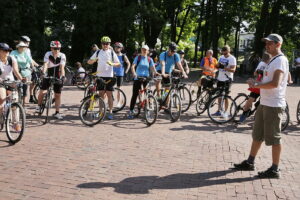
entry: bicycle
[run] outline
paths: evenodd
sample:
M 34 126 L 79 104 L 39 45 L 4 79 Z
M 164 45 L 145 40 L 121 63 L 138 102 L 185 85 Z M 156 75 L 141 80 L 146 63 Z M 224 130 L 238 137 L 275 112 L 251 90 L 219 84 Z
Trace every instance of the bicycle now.
M 113 108 L 112 112 L 115 113 L 119 112 L 119 111 L 123 110 L 126 105 L 127 98 L 126 97 L 125 93 L 122 89 L 115 87 L 114 86 L 114 91 L 112 92 L 113 104 Z M 96 73 L 90 73 L 92 74 L 88 74 L 90 82 L 88 86 L 85 89 L 84 93 L 84 97 L 89 96 L 89 91 L 91 86 L 92 89 L 94 84 L 95 86 L 95 82 L 97 78 Z M 121 103 L 119 106 L 118 103 L 121 102 Z M 115 101 L 118 99 L 119 99 L 119 101 Z
M 5 124 L 6 134 L 10 142 L 10 143 L 14 144 L 20 141 L 23 136 L 25 129 L 26 118 L 24 109 L 22 105 L 18 102 L 18 88 L 20 84 L 23 84 L 19 81 L 2 81 L 4 82 L 0 83 L 2 85 L 8 90 L 9 90 L 4 107 L 3 111 L 0 116 L 0 129 L 1 131 L 4 127 Z
M 237 125 L 240 124 L 240 116 L 244 113 L 243 108 L 246 102 L 249 98 L 249 95 L 247 95 L 244 93 L 238 93 L 238 94 L 234 99 L 234 100 L 236 103 L 237 107 L 234 119 L 234 121 Z M 289 110 L 288 104 L 286 103 L 287 107 L 286 105 L 284 112 L 283 113 L 281 125 L 281 130 L 284 131 L 287 127 L 289 123 L 290 119 Z M 248 118 L 255 113 L 257 109 L 260 104 L 260 97 L 259 97 L 254 104 L 254 108 L 252 108 L 246 113 L 246 117 Z
M 182 112 L 182 108 L 181 99 L 177 92 L 175 85 L 174 83 L 173 85 L 174 80 L 175 82 L 180 78 L 176 77 L 172 77 L 171 80 L 171 87 L 169 90 L 163 89 L 160 90 L 160 92 L 161 98 L 157 100 L 159 108 L 158 111 L 161 111 L 163 108 L 170 116 L 171 122 L 175 122 L 179 120 L 180 117 Z M 157 97 L 155 94 L 157 93 L 156 88 L 153 93 L 156 98 L 157 99 Z
M 300 100 L 299 100 L 296 111 L 296 117 L 299 124 L 300 124 Z
M 103 120 L 106 114 L 106 105 L 104 101 L 97 92 L 97 84 L 103 84 L 105 84 L 104 80 L 101 78 L 95 76 L 93 79 L 94 81 L 90 82 L 92 83 L 86 88 L 88 88 L 88 92 L 86 97 L 85 97 L 81 100 L 81 104 L 79 110 L 79 116 L 83 124 L 87 125 L 88 126 L 93 126 L 97 124 Z M 98 80 L 100 81 L 97 83 L 97 79 Z
M 210 119 L 214 122 L 219 124 L 223 124 L 229 122 L 233 120 L 235 115 L 237 106 L 236 105 L 235 101 L 233 100 L 231 96 L 229 96 L 227 91 L 229 86 L 232 81 L 232 79 L 228 77 L 226 77 L 230 80 L 224 86 L 217 88 L 213 89 L 214 93 L 209 96 L 207 103 L 205 103 L 205 107 L 207 108 L 207 112 Z M 226 109 L 230 108 L 228 113 Z
M 182 106 L 181 111 L 183 113 L 189 110 L 190 107 L 192 103 L 191 94 L 189 90 L 186 86 L 186 84 L 181 82 L 182 77 L 178 77 L 178 79 L 174 79 L 173 82 L 173 83 L 178 94 L 181 99 Z
M 158 114 L 158 104 L 156 98 L 152 95 L 152 91 L 146 87 L 144 88 L 142 84 L 140 91 L 139 89 L 138 102 L 136 108 L 138 109 L 133 113 L 135 113 L 134 117 L 138 117 L 139 116 L 142 109 L 144 110 L 144 116 L 147 126 L 150 126 L 156 122 Z M 137 77 L 137 79 L 141 82 L 145 82 L 150 80 L 150 78 L 142 77 Z
M 33 79 L 32 84 L 34 85 L 33 92 L 33 99 L 36 104 L 38 101 L 37 95 L 39 94 L 41 81 L 42 81 L 41 77 L 42 71 L 42 66 L 39 66 L 33 69 L 34 74 L 33 72 L 33 74 L 32 81 Z
M 50 76 L 48 77 L 44 77 L 44 79 L 48 79 L 50 84 L 49 88 L 47 90 L 46 94 L 44 94 L 41 106 L 40 107 L 39 115 L 40 115 L 41 117 L 46 109 L 45 118 L 44 124 L 45 124 L 49 122 L 49 111 L 51 107 L 51 106 L 55 101 L 56 100 L 52 97 L 54 96 L 53 85 L 57 83 L 61 83 L 61 80 L 55 77 Z

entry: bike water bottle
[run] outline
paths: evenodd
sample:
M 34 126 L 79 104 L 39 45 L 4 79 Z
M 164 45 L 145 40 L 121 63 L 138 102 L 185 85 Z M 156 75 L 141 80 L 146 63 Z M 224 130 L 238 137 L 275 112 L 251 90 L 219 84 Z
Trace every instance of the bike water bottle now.
M 168 95 L 169 91 L 167 88 L 163 94 L 162 99 L 166 99 L 164 98 Z

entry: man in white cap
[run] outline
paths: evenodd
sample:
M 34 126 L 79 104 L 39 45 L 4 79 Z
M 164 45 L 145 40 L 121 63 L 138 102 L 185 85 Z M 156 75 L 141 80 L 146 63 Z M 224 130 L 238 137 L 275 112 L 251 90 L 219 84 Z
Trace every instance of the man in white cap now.
M 272 57 L 270 61 L 264 70 L 262 81 L 258 83 L 252 79 L 248 79 L 248 83 L 251 88 L 260 88 L 261 100 L 255 115 L 255 121 L 252 134 L 253 139 L 249 157 L 241 163 L 237 164 L 234 164 L 235 169 L 240 170 L 254 170 L 254 160 L 264 140 L 267 146 L 272 146 L 272 166 L 268 169 L 266 171 L 258 172 L 258 178 L 280 178 L 280 173 L 278 168 L 282 146 L 281 143 L 281 120 L 282 114 L 286 106 L 286 102 L 285 97 L 289 71 L 289 65 L 288 60 L 281 51 L 281 48 L 283 40 L 281 36 L 277 34 L 271 34 L 262 40 L 265 44 L 265 49 Z

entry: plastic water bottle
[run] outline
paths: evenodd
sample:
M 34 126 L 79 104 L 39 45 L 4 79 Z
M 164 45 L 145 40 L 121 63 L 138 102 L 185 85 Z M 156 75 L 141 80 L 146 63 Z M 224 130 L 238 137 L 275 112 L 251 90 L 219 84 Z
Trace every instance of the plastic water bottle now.
M 168 95 L 169 91 L 170 90 L 166 89 L 162 96 L 162 99 L 166 99 L 164 98 Z

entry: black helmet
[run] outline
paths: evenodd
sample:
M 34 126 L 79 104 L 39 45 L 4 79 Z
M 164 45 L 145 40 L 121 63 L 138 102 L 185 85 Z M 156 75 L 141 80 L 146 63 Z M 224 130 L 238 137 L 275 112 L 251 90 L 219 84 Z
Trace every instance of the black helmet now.
M 184 54 L 186 53 L 182 50 L 180 50 L 179 49 L 178 54 Z
M 174 51 L 176 51 L 177 47 L 176 43 L 175 42 L 171 42 L 169 45 L 169 50 Z
M 20 40 L 26 42 L 30 42 L 31 41 L 29 37 L 25 35 L 24 35 L 20 37 Z

